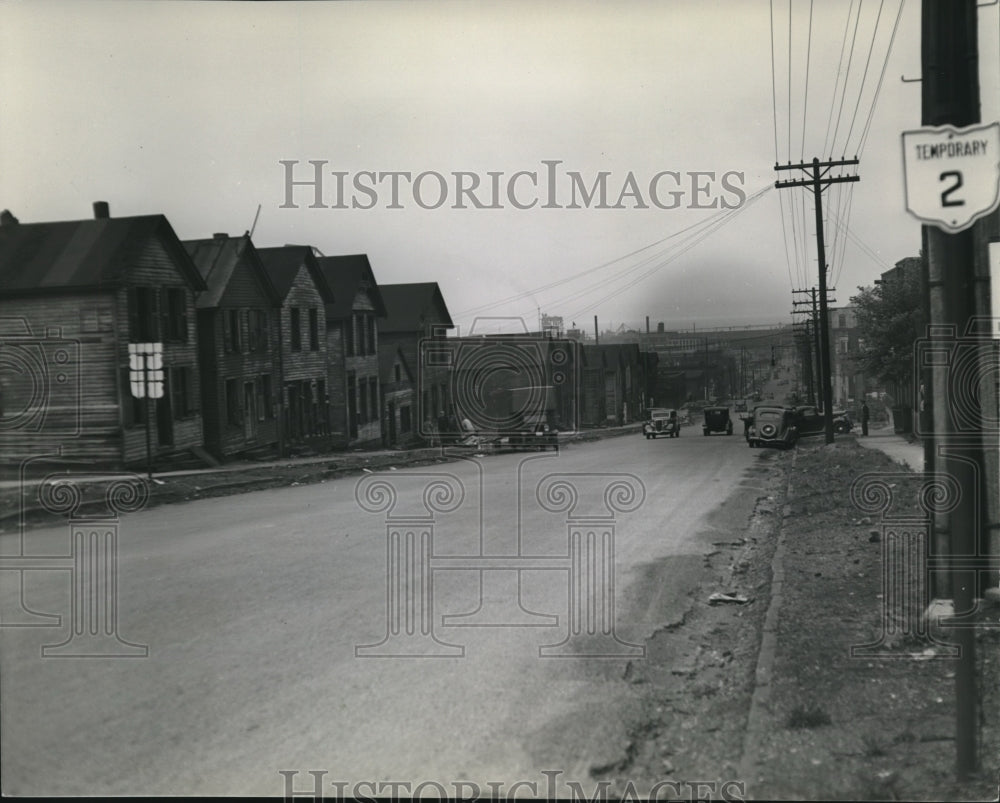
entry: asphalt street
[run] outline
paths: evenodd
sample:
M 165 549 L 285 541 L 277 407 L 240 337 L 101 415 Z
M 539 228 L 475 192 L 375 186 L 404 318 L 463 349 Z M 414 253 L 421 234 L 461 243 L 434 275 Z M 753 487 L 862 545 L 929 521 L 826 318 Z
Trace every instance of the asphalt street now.
M 640 434 L 566 446 L 560 452 L 500 455 L 156 508 L 128 515 L 119 522 L 116 585 L 102 584 L 95 593 L 115 596 L 117 644 L 138 655 L 95 658 L 42 656 L 42 647 L 68 641 L 74 612 L 82 616 L 70 571 L 42 567 L 22 573 L 0 570 L 0 670 L 0 747 L 6 795 L 281 795 L 287 770 L 297 791 L 311 791 L 315 770 L 325 783 L 438 781 L 453 795 L 455 783 L 545 782 L 544 769 L 587 782 L 591 765 L 625 737 L 622 722 L 636 701 L 623 677 L 628 661 L 643 660 L 642 644 L 656 629 L 682 617 L 720 528 L 737 531 L 744 521 L 707 518 L 728 496 L 753 492 L 754 466 L 767 452 L 748 449 L 741 435 L 703 437 L 698 427 L 687 427 L 680 438 L 646 441 Z M 21 555 L 69 555 L 67 524 L 27 532 Z M 24 608 L 62 616 L 58 627 L 13 627 Z M 0 555 L 19 554 L 17 534 L 0 536 Z

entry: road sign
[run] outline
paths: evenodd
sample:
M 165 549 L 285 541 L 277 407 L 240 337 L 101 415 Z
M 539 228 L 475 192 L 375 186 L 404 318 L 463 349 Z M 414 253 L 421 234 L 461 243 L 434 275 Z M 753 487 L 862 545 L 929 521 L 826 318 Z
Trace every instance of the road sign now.
M 132 395 L 137 398 L 162 398 L 164 389 L 163 384 L 162 343 L 129 343 L 129 352 L 130 383 Z
M 976 220 L 994 211 L 1000 202 L 1000 123 L 959 128 L 951 126 L 929 127 L 902 133 L 906 210 L 919 220 L 953 234 L 965 230 Z

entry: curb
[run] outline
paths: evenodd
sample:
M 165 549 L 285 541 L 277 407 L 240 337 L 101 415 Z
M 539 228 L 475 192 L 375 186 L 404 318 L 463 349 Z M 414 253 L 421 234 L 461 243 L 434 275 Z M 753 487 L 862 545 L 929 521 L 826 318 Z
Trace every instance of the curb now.
M 759 764 L 761 736 L 767 731 L 765 725 L 771 712 L 771 700 L 773 672 L 776 658 L 779 611 L 783 602 L 783 588 L 785 581 L 783 562 L 786 542 L 786 530 L 784 517 L 778 529 L 778 541 L 771 563 L 771 589 L 770 600 L 764 621 L 754 678 L 754 687 L 747 719 L 738 776 L 744 783 L 747 790 L 751 787 L 751 776 Z M 785 491 L 785 505 L 792 494 L 792 484 L 789 478 Z M 791 466 L 794 470 L 798 454 L 797 450 L 792 457 Z M 753 799 L 748 791 L 748 799 Z

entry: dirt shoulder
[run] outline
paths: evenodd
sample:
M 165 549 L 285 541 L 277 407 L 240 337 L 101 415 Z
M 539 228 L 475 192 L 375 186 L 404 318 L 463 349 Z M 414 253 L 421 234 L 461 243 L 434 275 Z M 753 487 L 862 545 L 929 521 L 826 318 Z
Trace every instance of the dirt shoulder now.
M 954 661 L 946 657 L 947 649 L 919 638 L 895 621 L 886 635 L 881 522 L 851 504 L 851 486 L 857 478 L 869 472 L 888 473 L 899 515 L 918 515 L 916 475 L 879 452 L 861 448 L 851 436 L 827 447 L 818 439 L 805 440 L 793 451 L 767 453 L 755 468 L 758 492 L 745 530 L 719 542 L 706 559 L 705 579 L 683 620 L 665 628 L 648 640 L 648 660 L 631 665 L 628 679 L 643 688 L 643 714 L 633 724 L 627 749 L 616 763 L 590 768 L 594 779 L 609 781 L 608 799 L 619 799 L 631 783 L 644 790 L 667 780 L 684 795 L 699 783 L 713 784 L 715 798 L 841 800 L 996 800 L 1000 779 L 1000 627 L 983 628 L 977 641 L 977 665 L 982 704 L 980 739 L 981 773 L 962 783 L 955 778 Z M 863 649 L 852 658 L 851 648 L 881 642 L 877 659 Z M 907 579 L 895 574 L 897 586 L 914 592 Z

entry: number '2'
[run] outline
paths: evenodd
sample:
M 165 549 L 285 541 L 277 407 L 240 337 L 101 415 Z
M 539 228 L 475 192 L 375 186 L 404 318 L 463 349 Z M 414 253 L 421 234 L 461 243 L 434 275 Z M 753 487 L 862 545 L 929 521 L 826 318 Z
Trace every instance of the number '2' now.
M 963 186 L 963 177 L 961 171 L 945 171 L 940 174 L 939 180 L 944 181 L 949 178 L 955 179 L 955 183 L 950 187 L 941 192 L 941 206 L 946 207 L 961 206 L 965 204 L 965 200 L 955 199 L 950 199 L 949 196 L 958 190 Z

